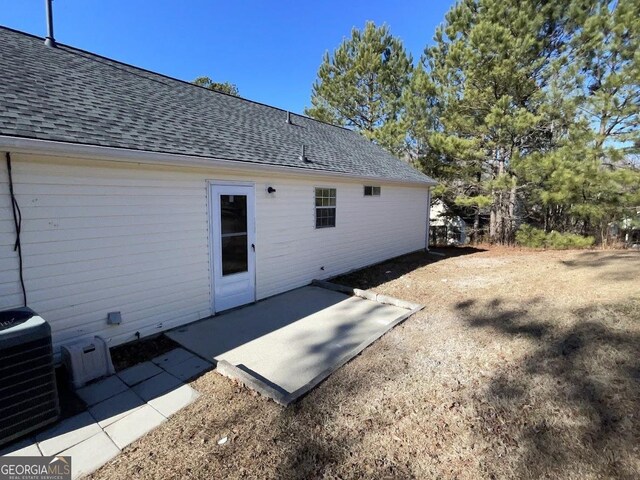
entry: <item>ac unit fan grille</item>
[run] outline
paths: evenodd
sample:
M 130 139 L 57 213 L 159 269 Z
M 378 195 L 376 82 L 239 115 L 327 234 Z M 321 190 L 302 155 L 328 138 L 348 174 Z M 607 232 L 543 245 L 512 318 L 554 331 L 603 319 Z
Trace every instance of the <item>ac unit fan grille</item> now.
M 25 341 L 18 344 L 9 344 L 0 336 L 0 445 L 51 422 L 59 417 L 59 409 L 50 333 L 43 337 L 41 331 L 25 333 Z M 41 338 L 32 338 L 39 334 Z

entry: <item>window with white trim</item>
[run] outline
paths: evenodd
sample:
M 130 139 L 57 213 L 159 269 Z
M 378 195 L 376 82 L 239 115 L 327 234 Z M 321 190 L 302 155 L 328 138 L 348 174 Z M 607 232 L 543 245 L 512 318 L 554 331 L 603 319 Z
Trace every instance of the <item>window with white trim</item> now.
M 381 187 L 379 186 L 366 186 L 365 184 L 364 189 L 364 196 L 380 196 L 381 194 Z
M 335 227 L 336 223 L 336 188 L 315 188 L 315 226 L 317 229 L 322 228 Z

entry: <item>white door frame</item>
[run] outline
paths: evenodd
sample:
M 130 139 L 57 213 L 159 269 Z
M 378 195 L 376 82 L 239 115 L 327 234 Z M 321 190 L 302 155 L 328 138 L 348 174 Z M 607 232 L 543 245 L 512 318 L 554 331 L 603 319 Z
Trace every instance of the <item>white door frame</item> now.
M 207 180 L 208 213 L 209 235 L 210 283 L 210 289 L 211 309 L 214 314 L 221 310 L 216 307 L 216 280 L 218 272 L 221 272 L 221 258 L 218 253 L 221 249 L 219 248 L 220 232 L 220 215 L 216 208 L 216 203 L 213 194 L 214 187 L 243 187 L 248 188 L 247 192 L 247 223 L 248 265 L 248 273 L 252 294 L 249 303 L 256 301 L 256 253 L 254 248 L 251 247 L 256 243 L 255 190 L 255 182 L 222 180 Z

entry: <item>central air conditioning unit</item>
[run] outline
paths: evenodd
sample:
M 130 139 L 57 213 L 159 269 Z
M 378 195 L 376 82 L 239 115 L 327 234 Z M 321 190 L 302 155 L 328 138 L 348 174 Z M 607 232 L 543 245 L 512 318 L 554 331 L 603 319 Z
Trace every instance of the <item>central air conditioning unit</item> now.
M 27 434 L 57 420 L 60 414 L 53 358 L 51 331 L 49 324 L 32 310 L 26 307 L 0 312 L 0 445 Z

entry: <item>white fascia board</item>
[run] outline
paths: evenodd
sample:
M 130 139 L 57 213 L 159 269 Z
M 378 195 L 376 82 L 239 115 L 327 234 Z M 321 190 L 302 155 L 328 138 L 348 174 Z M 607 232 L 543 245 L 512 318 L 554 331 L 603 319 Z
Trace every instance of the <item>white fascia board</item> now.
M 306 176 L 313 175 L 343 179 L 381 182 L 391 184 L 400 184 L 427 188 L 436 184 L 436 182 L 418 182 L 388 179 L 337 172 L 297 167 L 261 164 L 256 163 L 176 154 L 81 144 L 0 135 L 0 150 L 19 153 L 69 157 L 81 159 L 88 159 L 128 163 L 171 166 L 185 166 L 205 168 L 220 168 L 232 170 L 245 170 L 249 172 L 261 172 L 275 174 L 280 173 L 295 176 Z

